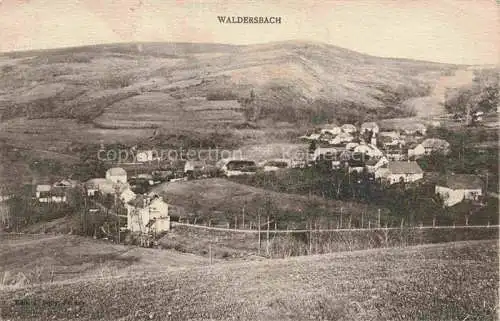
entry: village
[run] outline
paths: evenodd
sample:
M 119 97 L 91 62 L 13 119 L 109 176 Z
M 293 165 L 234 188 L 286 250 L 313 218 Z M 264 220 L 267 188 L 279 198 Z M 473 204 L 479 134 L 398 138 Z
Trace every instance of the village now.
M 329 124 L 318 126 L 297 139 L 308 150 L 291 158 L 276 158 L 257 161 L 247 158 L 231 158 L 210 162 L 195 159 L 167 161 L 158 157 L 158 152 L 150 149 L 136 150 L 134 163 L 110 163 L 104 177 L 95 177 L 83 182 L 68 178 L 34 186 L 33 199 L 42 207 L 75 203 L 90 217 L 102 217 L 87 228 L 87 234 L 120 242 L 125 241 L 115 234 L 126 232 L 133 237 L 134 242 L 144 246 L 151 246 L 157 238 L 172 228 L 172 208 L 170 202 L 159 194 L 155 188 L 162 185 L 218 177 L 245 182 L 245 177 L 249 177 L 323 166 L 328 170 L 325 175 L 348 175 L 348 184 L 358 184 L 363 182 L 380 186 L 403 186 L 403 190 L 411 186 L 419 186 L 429 175 L 433 177 L 435 199 L 442 203 L 442 207 L 450 208 L 465 201 L 478 207 L 484 207 L 488 186 L 484 179 L 475 174 L 456 173 L 436 175 L 425 171 L 419 164 L 420 160 L 431 157 L 448 157 L 451 151 L 450 142 L 429 135 L 428 128 L 437 125 L 414 122 L 391 128 L 382 128 L 375 122 L 366 122 L 357 126 L 350 124 Z M 176 217 L 173 221 L 179 221 L 183 218 Z
M 0 45 L 0 320 L 101 321 L 179 321 L 330 320 L 363 321 L 442 320 L 457 321 L 500 320 L 499 290 L 500 173 L 500 66 L 498 58 L 499 0 L 493 1 L 159 1 L 0 1 L 2 33 Z

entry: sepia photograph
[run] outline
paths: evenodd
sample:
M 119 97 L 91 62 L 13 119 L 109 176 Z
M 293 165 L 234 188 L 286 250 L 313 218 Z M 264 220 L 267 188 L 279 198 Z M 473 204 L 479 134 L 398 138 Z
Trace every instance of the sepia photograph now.
M 500 2 L 491 0 L 305 0 L 0 0 L 0 321 L 148 321 L 484 321 L 500 319 L 499 254 Z

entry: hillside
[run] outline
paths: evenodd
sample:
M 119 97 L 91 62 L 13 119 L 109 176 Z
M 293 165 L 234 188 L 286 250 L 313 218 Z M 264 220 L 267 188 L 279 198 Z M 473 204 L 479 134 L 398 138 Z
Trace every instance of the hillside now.
M 452 73 L 456 66 L 427 62 L 373 57 L 330 45 L 308 42 L 284 42 L 259 45 L 239 46 L 200 44 L 155 43 L 106 45 L 27 52 L 1 54 L 0 109 L 3 120 L 20 117 L 39 118 L 63 118 L 76 119 L 106 127 L 135 127 L 196 128 L 200 123 L 207 127 L 224 123 L 237 124 L 245 121 L 272 118 L 295 122 L 302 121 L 309 117 L 329 117 L 333 115 L 348 117 L 352 114 L 377 116 L 380 110 L 408 113 L 400 103 L 410 98 L 428 95 L 441 76 Z M 249 102 L 252 89 L 254 93 L 253 102 Z
M 312 217 L 321 211 L 326 214 L 323 220 L 317 219 L 317 223 L 329 224 L 337 224 L 341 207 L 346 220 L 351 215 L 353 222 L 360 218 L 362 211 L 366 218 L 376 216 L 377 209 L 369 209 L 363 204 L 354 202 L 326 200 L 319 197 L 309 197 L 301 195 L 275 192 L 234 182 L 221 178 L 212 178 L 183 182 L 170 182 L 155 186 L 152 190 L 165 198 L 169 203 L 183 209 L 182 216 L 187 217 L 192 221 L 197 217 L 198 224 L 210 223 L 224 226 L 229 222 L 233 227 L 235 217 L 241 221 L 243 208 L 245 208 L 246 226 L 252 223 L 255 229 L 259 213 L 263 216 L 269 215 L 275 220 L 278 228 L 282 229 L 298 227 L 304 227 L 307 218 Z
M 15 320 L 302 320 L 495 320 L 498 301 L 498 247 L 495 241 L 475 241 L 411 247 L 400 249 L 383 249 L 284 259 L 235 263 L 172 270 L 148 275 L 131 275 L 115 278 L 107 277 L 84 281 L 54 283 L 26 289 L 0 291 L 0 318 Z
M 4 235 L 0 234 L 0 290 L 7 285 L 16 287 L 25 285 L 60 281 L 72 279 L 86 279 L 124 275 L 131 273 L 143 273 L 174 268 L 205 265 L 209 263 L 207 259 L 192 255 L 166 250 L 162 251 L 115 244 L 107 241 L 99 240 L 70 235 Z

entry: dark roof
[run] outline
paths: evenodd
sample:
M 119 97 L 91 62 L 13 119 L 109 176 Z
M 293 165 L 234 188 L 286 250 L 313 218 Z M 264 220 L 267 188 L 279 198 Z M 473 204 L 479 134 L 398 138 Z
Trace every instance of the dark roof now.
M 442 178 L 438 181 L 437 185 L 444 186 L 453 189 L 482 189 L 483 185 L 483 181 L 479 177 L 475 175 L 465 174 L 453 174 Z
M 420 167 L 417 162 L 413 161 L 408 162 L 404 161 L 393 161 L 388 163 L 388 167 L 389 171 L 393 174 L 416 174 L 423 173 L 423 171 Z
M 380 160 L 381 159 L 372 158 L 367 160 L 366 159 L 365 165 L 372 166 L 376 165 Z
M 64 196 L 66 193 L 66 189 L 62 187 L 53 187 L 50 192 L 51 195 L 58 196 Z

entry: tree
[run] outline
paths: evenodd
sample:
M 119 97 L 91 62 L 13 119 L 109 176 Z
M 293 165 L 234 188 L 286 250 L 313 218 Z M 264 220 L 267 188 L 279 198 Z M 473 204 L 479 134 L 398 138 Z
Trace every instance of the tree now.
M 317 147 L 317 144 L 315 140 L 312 140 L 309 145 L 309 153 L 314 153 Z
M 472 125 L 474 122 L 474 114 L 479 111 L 484 112 L 489 112 L 498 107 L 500 101 L 499 98 L 499 79 L 498 70 L 492 69 L 484 69 L 475 72 L 472 84 L 467 85 L 456 89 L 448 89 L 445 94 L 445 108 L 450 112 L 464 116 L 467 125 Z

